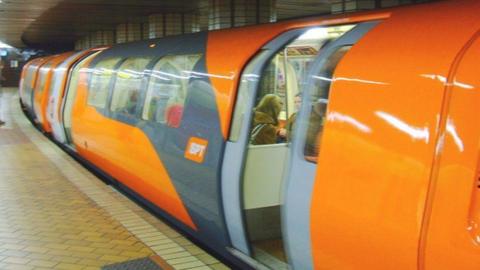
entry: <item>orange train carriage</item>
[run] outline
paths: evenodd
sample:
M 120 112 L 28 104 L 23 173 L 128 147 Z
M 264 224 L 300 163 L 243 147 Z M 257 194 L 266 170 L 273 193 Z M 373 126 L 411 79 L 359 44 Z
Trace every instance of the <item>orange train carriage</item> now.
M 378 11 L 290 21 L 122 44 L 78 60 L 69 73 L 59 122 L 66 134 L 63 144 L 88 163 L 118 182 L 120 186 L 151 207 L 186 233 L 238 267 L 293 269 L 477 269 L 480 265 L 480 184 L 479 180 L 480 104 L 480 79 L 476 68 L 480 60 L 480 2 L 471 0 L 441 2 Z M 281 133 L 290 125 L 286 138 L 273 133 L 275 144 L 252 144 L 252 125 L 267 95 L 277 102 L 271 124 Z M 25 79 L 20 90 L 22 103 L 28 104 L 29 98 Z M 30 70 L 39 63 L 26 66 L 25 77 Z
M 38 76 L 38 71 L 40 67 L 44 64 L 49 57 L 41 57 L 30 61 L 24 65 L 21 75 L 19 90 L 19 94 L 22 104 L 32 118 L 33 118 L 33 93 Z
M 53 70 L 56 68 L 66 59 L 73 53 L 71 52 L 67 52 L 62 54 L 50 57 L 40 66 L 37 72 L 38 73 L 36 83 L 35 81 L 32 97 L 33 102 L 32 107 L 33 114 L 35 115 L 35 119 L 41 126 L 43 130 L 47 132 L 51 132 L 51 126 L 47 120 L 46 115 L 49 94 L 52 83 Z
M 76 94 L 76 83 L 78 72 L 82 62 L 95 55 L 108 47 L 96 47 L 78 52 L 72 54 L 58 65 L 55 69 L 54 68 L 50 86 L 49 84 L 48 103 L 46 109 L 46 120 L 52 129 L 52 134 L 57 141 L 64 144 L 67 140 L 66 136 L 70 131 L 70 122 L 71 104 Z M 65 119 L 62 117 L 65 115 Z

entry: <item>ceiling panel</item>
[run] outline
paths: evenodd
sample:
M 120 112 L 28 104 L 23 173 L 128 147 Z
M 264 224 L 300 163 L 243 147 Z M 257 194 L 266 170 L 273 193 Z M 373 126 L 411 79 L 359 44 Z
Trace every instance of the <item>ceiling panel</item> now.
M 60 47 L 70 44 L 81 36 L 93 31 L 114 29 L 117 24 L 128 22 L 139 22 L 146 20 L 147 16 L 154 13 L 175 12 L 188 12 L 194 10 L 198 1 L 175 0 L 60 0 L 3 0 L 0 4 L 0 40 L 15 47 L 47 47 L 51 46 Z
M 113 30 L 119 23 L 134 22 L 146 22 L 148 15 L 162 13 L 198 13 L 205 9 L 205 3 L 212 0 L 0 0 L 0 40 L 15 47 L 52 48 L 71 48 L 76 40 L 90 33 L 100 30 Z M 287 18 L 329 13 L 331 4 L 342 0 L 258 0 L 262 1 L 273 1 L 276 5 L 277 19 L 282 20 Z M 408 0 L 388 0 L 399 2 L 411 2 Z M 240 1 L 254 2 L 254 0 L 235 0 Z M 422 0 L 411 0 L 418 2 Z

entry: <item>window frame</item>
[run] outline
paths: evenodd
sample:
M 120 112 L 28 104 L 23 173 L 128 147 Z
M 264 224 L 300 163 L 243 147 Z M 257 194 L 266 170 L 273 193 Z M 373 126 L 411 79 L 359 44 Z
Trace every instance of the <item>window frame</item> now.
M 153 95 L 149 93 L 155 92 L 151 88 L 155 79 L 153 75 L 154 71 L 161 71 L 160 68 L 169 63 L 165 58 L 173 57 L 188 57 L 199 56 L 193 64 L 190 70 L 186 70 L 178 69 L 180 72 L 184 71 L 191 72 L 195 71 L 196 65 L 201 61 L 204 56 L 204 53 L 189 53 L 185 54 L 170 54 L 162 56 L 156 59 L 152 62 L 151 67 L 149 71 L 146 75 L 147 79 L 145 83 L 145 89 L 143 103 L 140 112 L 140 119 L 145 122 L 152 123 L 159 125 L 167 125 L 167 120 L 158 121 L 153 118 L 148 117 L 150 112 L 151 103 L 152 99 L 148 97 Z M 184 106 L 188 94 L 188 90 L 190 82 L 191 77 L 185 79 L 179 79 L 184 86 L 183 93 L 184 96 L 181 105 Z M 167 61 L 157 69 L 156 68 L 162 61 Z M 172 96 L 168 97 L 172 99 Z M 165 106 L 165 110 L 166 108 L 169 106 Z M 183 83 L 184 80 L 187 82 Z M 147 117 L 144 115 L 147 114 Z
M 121 65 L 126 58 L 118 57 L 109 57 L 111 58 L 106 58 L 99 61 L 99 62 L 95 63 L 95 66 L 91 68 L 93 70 L 92 71 L 89 76 L 88 81 L 88 87 L 87 102 L 86 100 L 87 105 L 95 108 L 99 110 L 105 111 L 110 105 L 110 100 L 111 92 L 113 85 L 115 81 L 113 80 L 116 76 L 112 76 L 117 73 L 117 68 Z M 94 82 L 95 76 L 95 72 L 98 67 L 98 65 L 102 63 L 113 59 L 118 59 L 118 61 L 113 64 L 111 68 L 112 70 L 112 74 L 110 74 L 109 82 L 105 85 L 107 89 L 106 90 L 106 95 L 103 107 L 98 106 L 98 104 L 92 104 L 91 98 L 92 92 L 93 94 L 92 87 Z
M 124 116 L 131 117 L 138 117 L 138 112 L 143 106 L 144 92 L 145 84 L 145 80 L 150 72 L 150 68 L 152 63 L 155 59 L 152 60 L 149 56 L 133 56 L 124 58 L 116 65 L 115 70 L 115 76 L 113 76 L 113 80 L 110 82 L 111 84 L 108 95 L 107 102 L 105 109 L 108 112 L 113 115 L 116 115 L 120 114 Z M 142 72 L 141 78 L 139 78 L 140 82 L 138 91 L 137 92 L 137 99 L 135 107 L 135 110 L 133 114 L 123 113 L 119 111 L 112 110 L 112 106 L 114 97 L 116 90 L 118 78 L 118 74 L 121 72 L 120 69 L 126 62 L 133 59 L 146 59 L 146 64 Z

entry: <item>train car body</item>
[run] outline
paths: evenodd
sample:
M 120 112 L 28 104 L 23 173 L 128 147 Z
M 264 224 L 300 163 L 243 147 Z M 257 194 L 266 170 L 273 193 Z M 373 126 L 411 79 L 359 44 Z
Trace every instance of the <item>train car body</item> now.
M 480 80 L 477 69 L 480 58 L 480 1 L 460 0 L 417 5 L 409 7 L 317 18 L 309 18 L 271 24 L 200 33 L 117 45 L 83 60 L 68 76 L 76 76 L 72 93 L 68 86 L 62 112 L 64 121 L 71 121 L 70 142 L 79 156 L 117 181 L 119 185 L 186 233 L 238 267 L 285 269 L 478 269 L 480 265 L 480 150 Z
M 52 132 L 51 131 L 51 127 L 47 119 L 47 107 L 50 94 L 53 83 L 52 79 L 54 71 L 58 66 L 72 54 L 72 52 L 68 52 L 53 56 L 52 56 L 46 61 L 39 68 L 34 90 L 32 95 L 33 103 L 33 111 L 35 116 L 35 120 L 41 125 L 43 130 L 48 133 Z
M 73 71 L 76 64 L 80 63 L 80 61 L 95 53 L 107 48 L 108 47 L 97 47 L 99 48 L 94 48 L 77 52 L 71 55 L 62 62 L 57 67 L 53 69 L 52 81 L 49 93 L 48 94 L 48 101 L 46 109 L 46 120 L 51 128 L 53 137 L 61 143 L 67 143 L 63 121 L 61 117 L 63 115 L 62 111 L 66 90 L 71 82 L 69 73 Z
M 44 64 L 48 57 L 42 57 L 29 61 L 24 67 L 22 71 L 19 89 L 19 94 L 21 103 L 29 114 L 29 115 L 33 115 L 33 90 L 34 90 L 39 68 Z

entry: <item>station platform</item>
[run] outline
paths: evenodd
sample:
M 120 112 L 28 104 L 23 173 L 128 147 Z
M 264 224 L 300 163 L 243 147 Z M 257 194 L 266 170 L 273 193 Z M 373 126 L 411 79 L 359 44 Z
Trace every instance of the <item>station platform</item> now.
M 163 222 L 103 182 L 83 167 L 33 127 L 20 109 L 16 88 L 3 88 L 0 92 L 0 119 L 6 122 L 0 129 L 0 269 L 112 269 L 193 269 L 197 270 L 210 269 L 219 270 L 230 269 Z M 144 266 L 136 268 L 135 263 L 144 263 Z

